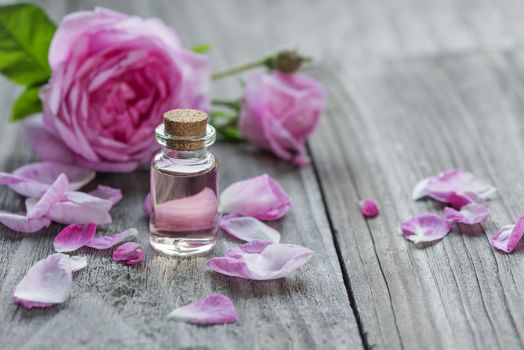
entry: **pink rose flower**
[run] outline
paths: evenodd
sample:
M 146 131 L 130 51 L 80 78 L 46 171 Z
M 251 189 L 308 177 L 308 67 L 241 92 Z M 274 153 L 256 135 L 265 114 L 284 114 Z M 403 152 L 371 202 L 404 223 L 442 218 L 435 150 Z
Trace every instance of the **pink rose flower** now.
M 298 73 L 290 74 L 274 71 L 269 73 L 263 72 L 256 72 L 247 78 L 245 92 L 239 123 L 239 127 L 248 140 L 263 149 L 269 150 L 282 159 L 290 161 L 296 165 L 304 165 L 309 163 L 309 159 L 305 154 L 305 140 L 316 128 L 324 107 L 325 101 L 324 89 L 319 82 L 303 74 Z
M 175 31 L 157 19 L 143 19 L 101 8 L 95 10 L 72 13 L 62 20 L 53 39 L 49 52 L 49 61 L 53 76 L 41 94 L 44 106 L 44 132 L 33 125 L 29 137 L 38 134 L 29 144 L 40 157 L 74 163 L 98 171 L 131 171 L 141 164 L 147 164 L 158 147 L 154 137 L 154 128 L 161 122 L 163 112 L 173 108 L 192 108 L 209 110 L 210 67 L 206 58 L 183 48 Z

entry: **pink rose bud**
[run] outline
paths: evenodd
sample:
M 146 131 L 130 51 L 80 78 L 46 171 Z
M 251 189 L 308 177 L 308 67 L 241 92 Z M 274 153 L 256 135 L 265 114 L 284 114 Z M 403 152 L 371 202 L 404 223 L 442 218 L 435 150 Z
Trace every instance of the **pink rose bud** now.
M 379 213 L 379 209 L 377 204 L 374 200 L 370 199 L 367 199 L 360 202 L 359 203 L 361 213 L 366 217 L 374 217 L 378 215 Z
M 124 172 L 133 170 L 138 166 L 149 162 L 153 154 L 159 147 L 154 138 L 154 128 L 162 121 L 162 112 L 175 108 L 209 109 L 210 68 L 206 58 L 183 48 L 176 32 L 158 19 L 144 19 L 97 7 L 94 11 L 84 11 L 70 14 L 63 19 L 55 34 L 49 50 L 49 63 L 53 74 L 48 84 L 41 92 L 44 109 L 44 124 L 32 124 L 28 137 L 35 136 L 29 144 L 41 158 L 74 163 L 94 170 Z
M 240 116 L 239 127 L 248 140 L 261 148 L 272 151 L 275 155 L 296 165 L 304 165 L 310 163 L 305 153 L 305 140 L 316 128 L 325 104 L 324 89 L 319 82 L 302 73 L 288 74 L 276 71 L 268 73 L 264 72 L 256 72 L 248 77 L 245 87 L 245 93 Z
M 300 55 L 297 51 L 291 50 L 292 51 L 286 50 L 279 52 L 275 55 L 270 56 L 267 60 L 266 65 L 268 68 L 280 71 L 286 73 L 293 73 L 299 70 L 304 62 L 308 61 L 308 59 Z

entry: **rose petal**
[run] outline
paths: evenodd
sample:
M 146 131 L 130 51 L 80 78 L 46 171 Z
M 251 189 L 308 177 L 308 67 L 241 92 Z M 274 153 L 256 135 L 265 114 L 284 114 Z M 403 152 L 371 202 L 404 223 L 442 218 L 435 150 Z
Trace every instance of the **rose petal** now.
M 136 243 L 132 242 L 127 242 L 116 248 L 112 256 L 113 260 L 118 261 L 123 261 L 127 265 L 134 265 L 140 263 L 144 258 L 144 253 L 140 245 Z
M 257 240 L 255 241 L 251 241 L 241 246 L 232 248 L 226 251 L 225 256 L 229 257 L 238 258 L 242 257 L 245 253 L 252 254 L 256 254 L 260 253 L 269 245 L 273 244 L 273 242 L 264 240 Z
M 177 308 L 168 315 L 168 318 L 184 321 L 195 324 L 205 325 L 235 323 L 238 319 L 237 312 L 233 303 L 228 297 L 220 294 L 213 294 L 190 304 Z
M 156 227 L 162 230 L 177 231 L 187 231 L 202 230 L 212 228 L 216 226 L 218 215 L 218 201 L 214 191 L 206 187 L 202 191 L 195 195 L 156 204 L 154 208 L 154 222 Z
M 93 223 L 97 225 L 101 225 L 110 224 L 112 221 L 111 215 L 107 211 L 100 208 L 87 207 L 71 202 L 61 202 L 54 205 L 50 212 L 47 215 L 52 221 L 68 225 L 69 224 L 83 224 Z
M 360 210 L 364 217 L 374 217 L 378 215 L 379 213 L 379 209 L 377 204 L 374 200 L 370 199 L 365 199 L 367 200 L 360 201 L 359 204 Z
M 33 233 L 38 231 L 44 228 L 49 226 L 51 222 L 48 218 L 44 217 L 36 219 L 29 219 L 24 215 L 0 211 L 0 223 L 1 223 L 9 228 L 14 231 L 26 233 Z
M 123 197 L 122 193 L 120 189 L 114 188 L 108 186 L 98 185 L 97 189 L 89 192 L 89 194 L 93 196 L 111 201 L 113 205 L 116 205 Z
M 412 199 L 415 200 L 421 199 L 427 196 L 427 187 L 428 183 L 431 178 L 425 178 L 416 184 L 413 190 L 412 195 Z
M 46 191 L 43 195 L 29 211 L 28 209 L 27 215 L 28 219 L 37 219 L 45 216 L 54 205 L 61 200 L 65 193 L 69 185 L 68 179 L 65 174 L 60 174 L 55 181 Z
M 412 195 L 414 199 L 421 198 L 426 195 L 438 201 L 451 204 L 455 207 L 459 209 L 463 206 L 472 202 L 476 202 L 475 197 L 477 196 L 483 199 L 487 199 L 495 195 L 496 189 L 484 181 L 477 178 L 471 173 L 458 169 L 451 169 L 443 172 L 435 176 L 423 180 L 416 185 Z
M 298 166 L 302 166 L 309 165 L 311 162 L 311 160 L 307 155 L 303 154 L 297 154 L 297 155 L 293 157 L 292 162 L 293 165 Z
M 24 119 L 22 132 L 25 141 L 31 150 L 39 159 L 47 161 L 53 161 L 65 164 L 73 164 L 76 155 L 57 137 L 47 130 L 43 124 L 42 114 L 36 116 Z
M 219 224 L 222 229 L 234 237 L 238 239 L 246 241 L 265 240 L 278 243 L 280 240 L 280 233 L 276 230 L 253 217 L 222 217 Z
M 209 259 L 207 265 L 216 272 L 226 275 L 255 280 L 270 280 L 285 277 L 292 273 L 309 260 L 313 256 L 314 252 L 306 248 L 296 245 L 276 243 L 267 244 L 259 253 L 249 253 L 240 249 L 236 249 L 232 252 L 226 252 L 226 257 L 218 257 Z M 260 244 L 260 241 L 254 241 L 249 244 L 249 249 L 255 247 L 259 248 L 266 243 Z
M 6 184 L 16 192 L 27 197 L 40 197 L 56 179 L 62 173 L 66 175 L 69 181 L 69 190 L 75 190 L 80 188 L 95 178 L 95 173 L 75 166 L 52 162 L 39 162 L 25 165 L 15 170 L 13 173 L 14 178 L 10 179 L 11 183 L 6 183 L 5 173 L 1 173 L 0 178 L 0 184 Z
M 87 267 L 87 258 L 84 256 L 71 256 L 70 259 L 72 272 L 75 272 Z
M 521 216 L 517 221 L 515 225 L 510 225 L 502 227 L 490 240 L 491 245 L 495 248 L 506 253 L 510 253 L 514 250 L 521 239 L 524 233 L 524 216 Z
M 429 242 L 440 239 L 447 235 L 451 229 L 451 225 L 443 218 L 434 214 L 423 214 L 414 217 L 402 223 L 401 226 L 402 231 L 405 238 L 415 243 L 425 242 Z
M 44 184 L 34 180 L 19 176 L 7 173 L 0 172 L 0 185 L 7 185 L 16 192 L 22 195 L 26 196 L 30 196 L 39 197 L 49 188 L 49 184 Z
M 445 217 L 448 222 L 454 222 L 472 225 L 473 224 L 481 223 L 487 219 L 489 215 L 489 209 L 482 205 L 474 203 L 465 205 L 459 212 L 455 209 L 447 207 L 445 209 Z
M 49 256 L 45 259 L 39 261 L 32 266 L 17 286 L 14 293 L 13 301 L 27 308 L 38 307 L 48 307 L 65 301 L 70 295 L 72 284 L 72 275 L 71 262 L 69 256 L 58 253 Z
M 55 237 L 53 244 L 55 251 L 63 253 L 64 252 L 71 252 L 76 250 L 84 246 L 93 239 L 96 232 L 96 224 L 90 223 L 91 224 L 83 225 L 73 224 L 66 227 Z
M 113 203 L 110 199 L 106 199 L 83 192 L 73 191 L 66 192 L 62 201 L 60 202 L 68 202 L 77 204 L 84 207 L 95 208 L 102 210 L 108 211 L 113 207 Z
M 143 207 L 144 212 L 148 217 L 151 216 L 152 212 L 151 197 L 151 193 L 149 192 L 146 196 L 144 200 Z
M 485 200 L 481 198 L 476 194 L 471 192 L 461 193 L 463 192 L 451 192 L 447 197 L 447 203 L 451 205 L 454 209 L 460 209 L 465 206 L 471 204 L 477 204 L 486 206 Z
M 220 196 L 220 211 L 223 213 L 234 213 L 246 216 L 252 216 L 262 220 L 275 220 L 284 216 L 288 211 L 291 205 L 291 200 L 278 183 L 267 174 L 234 183 L 225 189 Z
M 86 246 L 92 248 L 100 250 L 103 249 L 107 249 L 112 247 L 120 243 L 126 239 L 130 237 L 136 237 L 138 232 L 135 228 L 131 228 L 119 233 L 109 236 L 102 236 L 94 238 L 86 244 Z
M 109 211 L 113 204 L 110 200 L 104 199 L 85 193 L 74 191 L 68 191 L 64 196 L 63 200 L 60 202 L 55 204 L 47 214 L 47 217 L 58 223 L 67 224 L 83 224 L 94 223 L 98 225 L 110 224 L 112 221 Z M 28 199 L 26 202 L 26 206 L 29 210 L 34 204 L 34 200 Z

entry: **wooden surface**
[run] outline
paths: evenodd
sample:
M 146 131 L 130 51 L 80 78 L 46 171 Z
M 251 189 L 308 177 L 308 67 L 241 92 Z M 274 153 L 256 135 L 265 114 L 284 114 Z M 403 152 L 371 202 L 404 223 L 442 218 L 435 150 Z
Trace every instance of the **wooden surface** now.
M 146 17 L 157 16 L 175 27 L 187 46 L 209 41 L 214 47 L 210 56 L 217 70 L 255 58 L 277 47 L 294 46 L 316 57 L 308 72 L 324 82 L 328 91 L 328 111 L 308 145 L 314 164 L 298 170 L 246 145 L 220 144 L 214 149 L 221 160 L 221 185 L 266 172 L 275 177 L 293 198 L 293 210 L 275 226 L 282 232 L 283 241 L 304 245 L 316 251 L 315 257 L 293 277 L 271 282 L 249 282 L 208 272 L 203 258 L 169 259 L 156 256 L 147 244 L 147 223 L 140 208 L 149 183 L 146 171 L 127 175 L 98 174 L 96 182 L 123 188 L 124 200 L 113 209 L 114 223 L 107 228 L 108 233 L 134 226 L 141 232 L 139 240 L 146 248 L 146 264 L 134 269 L 112 262 L 109 252 L 88 253 L 89 267 L 76 276 L 71 300 L 50 310 L 23 310 L 10 301 L 15 285 L 34 262 L 52 253 L 52 239 L 61 227 L 56 224 L 40 235 L 21 235 L 0 227 L 0 336 L 2 349 L 138 348 L 229 349 L 518 349 L 524 347 L 524 251 L 520 249 L 510 255 L 493 252 L 487 239 L 501 226 L 511 223 L 524 212 L 524 55 L 524 3 L 517 1 L 418 0 L 282 1 L 100 1 L 40 1 L 57 21 L 66 13 L 99 5 Z M 475 228 L 461 227 L 440 242 L 420 250 L 399 235 L 399 222 L 417 213 L 441 211 L 442 206 L 426 201 L 413 202 L 410 197 L 413 185 L 422 178 L 452 167 L 462 167 L 486 178 L 498 188 L 499 194 L 489 205 L 492 214 L 488 224 Z M 171 309 L 212 292 L 220 292 L 233 298 L 241 320 L 232 326 L 198 327 L 164 319 Z M 0 124 L 0 171 L 10 171 L 33 159 L 17 134 L 15 125 Z M 380 217 L 367 221 L 358 213 L 357 200 L 375 197 L 382 209 Z M 1 118 L 5 120 L 16 92 L 7 81 L 0 81 Z M 6 188 L 0 188 L 1 209 L 16 210 L 23 208 L 23 199 Z M 216 97 L 235 97 L 239 92 L 236 78 L 216 84 Z M 216 254 L 239 243 L 223 237 Z

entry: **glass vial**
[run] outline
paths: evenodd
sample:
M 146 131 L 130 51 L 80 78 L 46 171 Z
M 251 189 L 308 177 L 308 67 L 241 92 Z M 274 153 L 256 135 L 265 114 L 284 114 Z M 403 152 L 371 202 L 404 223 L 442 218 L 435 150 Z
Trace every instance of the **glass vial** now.
M 163 123 L 156 128 L 156 137 L 162 148 L 152 161 L 150 178 L 151 188 L 152 214 L 150 218 L 150 243 L 156 251 L 169 256 L 187 256 L 204 254 L 213 249 L 216 243 L 216 236 L 218 217 L 218 163 L 215 157 L 208 149 L 215 141 L 215 129 L 208 124 L 208 115 L 202 111 L 187 109 L 176 109 L 164 113 Z

